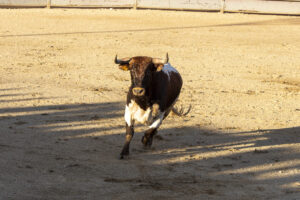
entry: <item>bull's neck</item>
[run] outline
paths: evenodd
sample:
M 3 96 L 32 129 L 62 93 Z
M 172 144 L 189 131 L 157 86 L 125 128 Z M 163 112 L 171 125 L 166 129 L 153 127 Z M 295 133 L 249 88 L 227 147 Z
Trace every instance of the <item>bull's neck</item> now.
M 133 95 L 132 91 L 132 87 L 130 87 L 129 94 L 128 98 L 129 96 L 128 103 L 130 103 L 132 99 L 134 101 L 139 105 L 140 109 L 141 107 L 144 111 L 145 110 L 150 106 L 151 106 L 151 95 L 149 90 L 146 90 L 146 94 L 143 96 L 137 96 Z
M 140 107 L 144 110 L 146 110 L 150 105 L 150 101 L 149 97 L 145 95 L 146 96 L 136 97 L 138 96 L 133 96 L 133 99 L 139 106 Z

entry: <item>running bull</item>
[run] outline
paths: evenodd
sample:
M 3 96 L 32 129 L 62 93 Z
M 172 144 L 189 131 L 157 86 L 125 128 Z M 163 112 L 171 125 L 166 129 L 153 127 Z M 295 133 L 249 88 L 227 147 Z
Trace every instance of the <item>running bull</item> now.
M 131 79 L 131 84 L 127 96 L 127 101 L 125 110 L 126 132 L 126 139 L 119 158 L 123 159 L 125 155 L 129 155 L 129 146 L 134 134 L 134 123 L 137 122 L 150 126 L 148 130 L 147 130 L 142 138 L 142 142 L 145 147 L 151 147 L 153 138 L 163 121 L 168 115 L 172 111 L 177 114 L 181 114 L 173 107 L 180 93 L 182 85 L 182 79 L 178 71 L 174 68 L 168 62 L 169 59 L 167 54 L 165 59 L 162 59 L 140 56 L 129 58 L 118 59 L 116 55 L 115 59 L 115 63 L 118 64 L 121 70 L 130 71 Z M 188 111 L 184 115 L 188 113 L 190 109 Z

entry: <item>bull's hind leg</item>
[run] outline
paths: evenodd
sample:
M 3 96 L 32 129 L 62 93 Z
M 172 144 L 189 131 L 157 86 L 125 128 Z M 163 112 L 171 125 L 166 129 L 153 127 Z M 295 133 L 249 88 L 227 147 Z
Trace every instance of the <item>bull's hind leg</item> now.
M 125 143 L 122 150 L 120 155 L 120 159 L 122 159 L 125 157 L 123 156 L 129 155 L 129 149 L 130 143 L 133 137 L 134 133 L 134 129 L 133 125 L 129 126 L 128 125 L 126 122 L 126 134 Z
M 153 139 L 153 137 L 157 132 L 157 130 L 161 124 L 163 120 L 165 113 L 166 112 L 160 112 L 153 123 L 150 125 L 148 130 L 147 130 L 142 138 L 142 143 L 143 143 L 145 147 L 151 147 Z
M 147 130 L 142 138 L 142 143 L 143 143 L 145 147 L 151 147 L 153 139 L 153 137 L 157 132 L 157 128 L 149 128 L 151 129 Z

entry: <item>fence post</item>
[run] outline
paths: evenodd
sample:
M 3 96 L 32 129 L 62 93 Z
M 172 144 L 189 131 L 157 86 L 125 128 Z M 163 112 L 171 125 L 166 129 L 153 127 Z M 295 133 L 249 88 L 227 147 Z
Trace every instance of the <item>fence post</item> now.
M 138 0 L 134 0 L 134 9 L 137 9 L 137 3 L 138 5 L 137 1 Z
M 221 9 L 220 11 L 223 15 L 225 8 L 225 0 L 220 0 L 221 2 L 220 1 L 221 5 Z
M 47 0 L 47 8 L 51 8 L 51 0 Z

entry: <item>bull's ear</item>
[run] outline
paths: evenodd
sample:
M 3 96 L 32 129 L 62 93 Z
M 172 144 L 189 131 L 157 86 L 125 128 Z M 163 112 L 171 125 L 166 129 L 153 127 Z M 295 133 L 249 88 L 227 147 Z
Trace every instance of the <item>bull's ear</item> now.
M 131 70 L 129 68 L 129 64 L 120 64 L 119 66 L 119 70 L 120 69 L 124 71 L 126 71 Z
M 131 69 L 129 69 L 130 65 L 129 63 L 131 59 L 132 58 L 127 58 L 119 59 L 117 58 L 117 54 L 115 57 L 114 63 L 115 61 L 115 64 L 119 64 L 119 68 L 122 70 L 127 71 Z
M 162 70 L 164 66 L 164 64 L 160 64 L 162 63 L 158 64 L 154 64 L 156 71 L 158 72 Z

